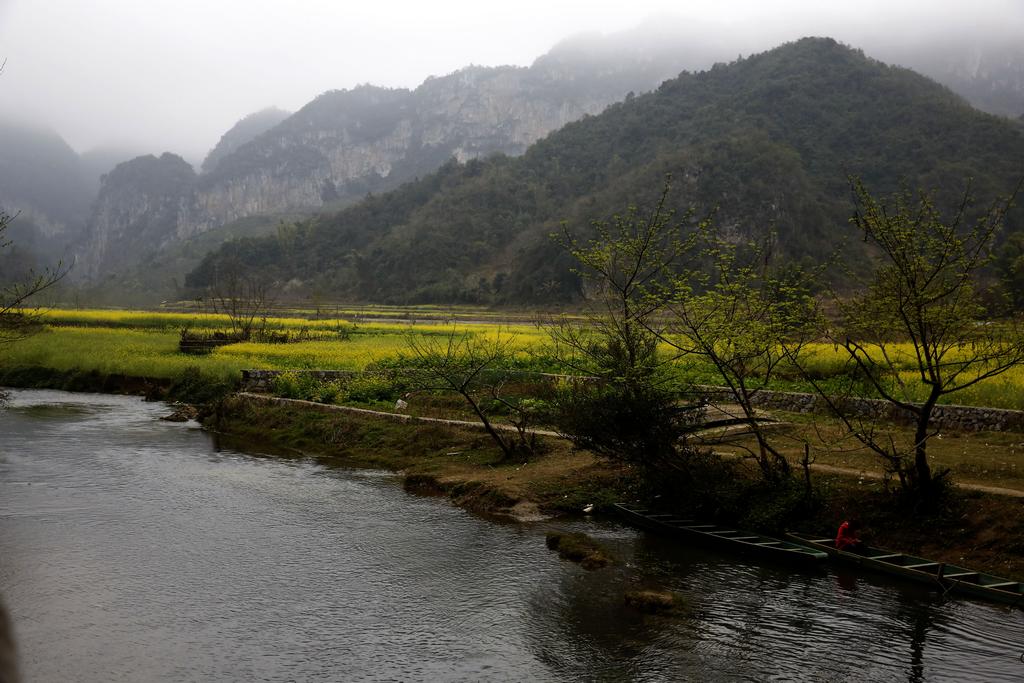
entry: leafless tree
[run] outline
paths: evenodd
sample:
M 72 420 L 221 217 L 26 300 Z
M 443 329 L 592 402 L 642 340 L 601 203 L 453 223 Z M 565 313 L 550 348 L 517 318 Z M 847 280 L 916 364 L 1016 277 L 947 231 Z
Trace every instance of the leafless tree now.
M 232 328 L 232 334 L 242 340 L 248 340 L 265 329 L 268 314 L 274 303 L 272 286 L 264 279 L 254 274 L 243 272 L 241 268 L 229 268 L 218 273 L 215 283 L 209 290 L 208 299 L 215 313 L 222 314 L 228 317 Z
M 414 382 L 419 390 L 452 392 L 463 398 L 503 454 L 503 459 L 523 458 L 533 452 L 536 438 L 530 430 L 530 412 L 527 407 L 507 397 L 503 391 L 512 375 L 508 369 L 514 353 L 515 337 L 510 335 L 482 336 L 452 328 L 448 334 L 424 336 L 412 333 L 407 337 L 407 345 L 412 356 L 411 361 L 415 368 Z M 496 428 L 490 417 L 488 403 L 500 405 L 506 409 L 516 430 L 514 437 L 512 432 Z

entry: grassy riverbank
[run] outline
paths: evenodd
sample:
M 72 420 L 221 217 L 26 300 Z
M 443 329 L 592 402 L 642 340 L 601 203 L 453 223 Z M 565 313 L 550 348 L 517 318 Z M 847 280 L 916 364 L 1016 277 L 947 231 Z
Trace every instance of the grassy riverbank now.
M 233 396 L 222 403 L 207 425 L 244 445 L 262 447 L 273 446 L 276 453 L 285 457 L 310 457 L 348 465 L 377 467 L 404 472 L 408 486 L 415 491 L 450 495 L 458 504 L 480 512 L 530 517 L 542 510 L 548 513 L 579 512 L 587 504 L 607 505 L 630 492 L 636 485 L 630 469 L 603 461 L 588 453 L 574 450 L 566 440 L 541 437 L 537 455 L 525 462 L 502 461 L 501 454 L 487 434 L 478 429 L 435 424 L 407 424 L 344 413 L 310 410 L 301 406 L 276 405 Z
M 956 484 L 1013 490 L 1024 494 L 1024 433 L 1009 431 L 968 431 L 944 430 L 928 441 L 928 452 L 931 465 L 937 472 L 948 468 Z M 804 454 L 805 444 L 810 446 L 813 463 L 822 470 L 836 468 L 861 473 L 869 477 L 882 477 L 882 464 L 879 457 L 861 444 L 836 420 L 828 416 L 775 412 L 774 416 L 783 421 L 774 432 L 773 444 L 794 464 L 800 462 Z M 908 453 L 913 443 L 913 432 L 908 426 L 880 423 L 877 427 L 877 437 L 884 441 L 900 444 Z M 740 455 L 756 445 L 752 438 L 713 445 L 716 451 Z

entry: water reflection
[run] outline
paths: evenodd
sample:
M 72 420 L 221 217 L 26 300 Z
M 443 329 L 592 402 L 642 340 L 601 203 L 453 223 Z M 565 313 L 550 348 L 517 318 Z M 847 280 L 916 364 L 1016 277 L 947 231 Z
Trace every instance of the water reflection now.
M 590 574 L 576 568 L 568 569 L 556 588 L 538 587 L 533 603 L 538 636 L 532 647 L 553 667 L 582 679 L 605 677 L 610 680 L 847 680 L 852 681 L 1019 680 L 1020 672 L 1007 656 L 1024 633 L 1024 621 L 1019 613 L 993 606 L 959 602 L 941 603 L 936 593 L 912 585 L 905 587 L 889 584 L 884 578 L 849 581 L 850 577 L 816 574 L 755 565 L 665 543 L 657 537 L 630 538 L 627 532 L 611 542 L 626 564 Z M 690 605 L 684 615 L 672 618 L 640 615 L 624 605 L 624 592 L 641 586 L 678 591 Z M 540 635 L 559 629 L 570 646 L 555 651 Z
M 1024 646 L 1024 612 L 962 601 L 941 602 L 933 592 L 876 578 L 802 572 L 756 564 L 678 546 L 605 520 L 497 526 L 436 500 L 406 495 L 388 472 L 335 469 L 307 459 L 256 457 L 214 446 L 206 433 L 156 419 L 168 409 L 127 398 L 16 391 L 12 410 L 0 414 L 0 592 L 5 593 L 22 642 L 27 681 L 185 680 L 814 680 L 1020 680 L 1024 667 L 1017 659 Z M 588 532 L 606 543 L 621 560 L 613 567 L 589 573 L 547 551 L 542 536 L 551 525 Z M 675 591 L 689 604 L 685 614 L 671 617 L 643 615 L 625 605 L 626 591 L 649 587 Z
M 924 653 L 926 638 L 936 620 L 941 618 L 941 612 L 937 609 L 931 609 L 926 603 L 912 602 L 904 595 L 900 594 L 897 600 L 898 608 L 896 618 L 908 625 L 910 648 L 910 663 L 908 679 L 911 683 L 919 683 L 924 680 Z

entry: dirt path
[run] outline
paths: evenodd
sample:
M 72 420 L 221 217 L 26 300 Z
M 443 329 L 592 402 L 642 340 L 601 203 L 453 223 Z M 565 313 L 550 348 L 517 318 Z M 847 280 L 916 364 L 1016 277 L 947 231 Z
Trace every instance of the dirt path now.
M 249 399 L 283 405 L 295 405 L 325 412 L 340 412 L 379 418 L 399 422 L 437 424 L 484 431 L 484 427 L 480 422 L 416 416 L 344 406 L 318 403 L 296 399 L 288 399 L 240 391 L 239 396 Z M 883 479 L 882 473 L 862 469 L 846 468 L 822 464 L 811 464 L 812 471 L 879 480 Z M 960 483 L 956 485 L 963 489 L 1024 499 L 1024 490 L 967 483 Z M 548 437 L 562 437 L 559 433 L 548 430 L 530 429 L 531 433 Z M 491 423 L 496 430 L 511 432 L 516 432 L 515 428 L 509 425 Z M 716 437 L 721 438 L 724 434 L 716 433 Z
M 472 421 L 414 416 L 406 414 L 372 410 L 347 406 L 320 403 L 296 399 L 290 399 L 249 392 L 238 392 L 238 396 L 243 398 L 282 405 L 290 405 L 303 407 L 324 412 L 339 412 L 379 418 L 397 422 L 436 424 L 486 431 L 484 425 L 478 421 Z M 528 429 L 527 433 L 550 437 L 560 437 L 561 435 L 555 431 L 536 429 Z M 491 426 L 496 430 L 506 432 L 517 432 L 516 427 L 509 425 L 492 422 Z
M 811 470 L 819 472 L 855 476 L 876 480 L 883 480 L 883 475 L 877 472 L 862 469 L 846 468 L 822 464 L 811 464 Z M 1004 488 L 979 484 L 959 483 L 955 485 L 963 489 L 977 491 L 997 495 L 1001 495 L 1020 498 L 1024 498 L 1024 490 Z

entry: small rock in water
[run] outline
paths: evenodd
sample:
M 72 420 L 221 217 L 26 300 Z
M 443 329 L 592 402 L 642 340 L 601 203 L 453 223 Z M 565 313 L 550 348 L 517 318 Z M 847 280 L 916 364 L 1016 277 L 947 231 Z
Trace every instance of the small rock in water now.
M 613 559 L 607 554 L 602 546 L 584 533 L 563 533 L 551 531 L 546 534 L 546 544 L 549 549 L 557 551 L 560 557 L 580 564 L 584 569 L 593 570 L 607 566 L 614 563 Z
M 182 404 L 170 415 L 160 418 L 161 420 L 175 422 L 185 422 L 190 420 L 194 420 L 198 417 L 199 411 L 194 405 Z
M 682 606 L 680 599 L 673 592 L 658 590 L 639 590 L 626 593 L 625 604 L 645 613 L 654 614 L 663 614 L 675 611 Z

